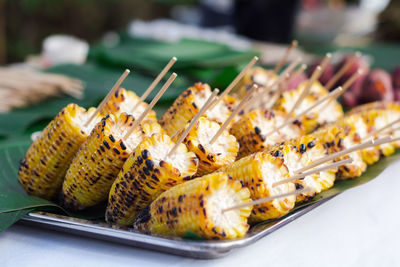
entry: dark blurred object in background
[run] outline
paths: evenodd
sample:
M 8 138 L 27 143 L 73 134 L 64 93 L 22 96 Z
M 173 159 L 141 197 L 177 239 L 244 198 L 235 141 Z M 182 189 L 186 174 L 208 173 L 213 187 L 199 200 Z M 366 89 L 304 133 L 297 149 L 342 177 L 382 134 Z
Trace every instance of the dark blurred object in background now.
M 292 39 L 293 30 L 297 11 L 299 4 L 299 0 L 239 0 L 235 2 L 234 11 L 234 23 L 237 33 L 248 37 L 257 40 L 281 43 L 289 43 Z
M 377 29 L 376 34 L 376 38 L 381 40 L 390 41 L 400 41 L 400 0 L 391 0 L 391 1 L 384 11 L 379 15 L 379 20 Z
M 0 0 L 0 63 L 20 61 L 24 60 L 27 55 L 37 53 L 40 51 L 42 40 L 49 35 L 61 33 L 73 35 L 89 41 L 89 42 L 97 40 L 103 36 L 107 31 L 116 31 L 124 29 L 129 22 L 134 18 L 138 18 L 148 20 L 162 16 L 168 16 L 169 12 L 169 5 L 158 4 L 153 1 L 129 0 L 57 0 Z

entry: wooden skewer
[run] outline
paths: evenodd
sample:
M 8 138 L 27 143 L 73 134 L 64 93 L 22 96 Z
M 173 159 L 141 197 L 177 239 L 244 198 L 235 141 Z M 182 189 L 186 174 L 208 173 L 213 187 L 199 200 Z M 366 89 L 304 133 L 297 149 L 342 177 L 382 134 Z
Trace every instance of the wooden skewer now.
M 387 129 L 388 129 L 394 125 L 398 123 L 400 123 L 400 118 L 398 119 L 397 119 L 393 121 L 385 126 L 375 130 L 365 136 L 363 139 L 367 139 L 374 136 L 379 133 L 381 133 L 381 132 L 386 130 Z
M 96 117 L 106 104 L 110 98 L 120 86 L 130 72 L 127 68 L 118 80 L 114 85 L 111 90 L 103 100 L 100 104 L 96 110 L 88 120 L 85 124 L 84 126 L 87 127 L 94 118 Z
M 158 101 L 169 87 L 175 79 L 176 79 L 177 75 L 176 73 L 172 73 L 168 80 L 165 83 L 154 98 L 143 112 L 138 119 L 135 120 L 132 126 L 127 132 L 124 137 L 125 141 L 132 134 L 136 127 L 140 126 L 139 125 Z
M 342 156 L 353 152 L 358 150 L 362 150 L 371 147 L 379 145 L 386 143 L 389 143 L 395 141 L 389 136 L 387 136 L 382 138 L 374 140 L 370 140 L 354 146 L 335 153 L 329 155 L 325 157 L 321 158 L 302 168 L 293 172 L 296 174 L 301 173 L 307 170 L 315 167 L 326 162 L 330 161 Z
M 330 90 L 344 74 L 350 67 L 354 62 L 357 59 L 361 57 L 361 53 L 360 52 L 356 52 L 354 56 L 335 74 L 327 83 L 325 87 L 328 90 Z
M 249 99 L 257 89 L 259 87 L 255 84 L 253 84 L 253 85 L 249 91 L 247 92 L 245 96 L 238 105 L 232 112 L 231 114 L 226 120 L 217 132 L 212 138 L 209 143 L 212 145 L 218 138 L 222 133 L 228 126 L 233 119 L 235 117 L 248 101 Z
M 287 121 L 270 132 L 266 134 L 267 137 L 283 128 L 284 127 L 292 123 L 297 120 L 302 116 L 321 104 L 326 101 L 332 98 L 337 98 L 337 94 L 338 95 L 341 93 L 342 89 L 343 88 L 339 87 L 338 88 L 328 94 L 322 98 L 315 102 L 315 103 L 305 110 L 293 117 L 288 119 Z
M 286 183 L 289 182 L 304 178 L 304 177 L 317 173 L 327 170 L 335 168 L 343 165 L 352 163 L 353 161 L 353 159 L 352 158 L 348 158 L 343 160 L 318 168 L 317 168 L 307 172 L 303 172 L 295 175 L 283 180 L 281 180 L 272 184 L 272 187 L 278 186 Z
M 315 81 L 319 78 L 322 73 L 322 68 L 321 66 L 317 66 L 311 77 L 308 81 L 305 87 L 302 91 L 302 92 L 289 112 L 288 111 L 287 117 L 290 117 L 309 93 Z
M 330 99 L 319 111 L 319 113 L 323 112 L 323 110 L 329 106 L 333 101 L 343 95 L 347 90 L 362 74 L 363 73 L 360 69 L 348 79 L 342 87 L 342 92 L 335 98 Z
M 284 88 L 281 86 L 280 85 L 284 79 L 284 78 L 288 72 L 289 74 L 297 65 L 301 63 L 301 58 L 298 58 L 290 64 L 278 77 L 268 88 L 261 93 L 261 98 L 264 94 L 268 93 L 278 87 L 275 91 L 266 105 L 267 106 L 271 106 L 274 104 L 273 102 L 275 98 L 276 98 L 283 92 Z
M 177 60 L 177 58 L 173 56 L 169 62 L 159 74 L 156 78 L 147 89 L 140 98 L 140 99 L 132 109 L 130 113 L 133 114 L 134 112 L 138 107 L 148 96 L 154 89 L 165 75 L 175 63 Z
M 382 132 L 395 132 L 400 130 L 400 126 L 396 127 L 393 128 L 387 129 L 384 131 Z
M 199 111 L 193 118 L 191 122 L 184 132 L 183 132 L 174 146 L 167 155 L 167 157 L 168 157 L 174 154 L 176 150 L 186 137 L 190 131 L 195 125 L 203 114 L 205 113 L 216 96 L 219 92 L 218 88 L 217 90 L 216 88 Z
M 307 69 L 307 65 L 306 64 L 302 64 L 296 71 L 292 73 L 288 80 L 284 82 L 285 83 L 281 86 L 284 87 L 286 89 L 288 84 L 290 84 L 293 80 Z
M 264 203 L 267 202 L 277 199 L 283 198 L 291 196 L 296 195 L 307 192 L 311 192 L 315 191 L 313 189 L 309 187 L 305 187 L 305 188 L 293 191 L 293 192 L 286 193 L 268 197 L 262 198 L 248 202 L 236 205 L 222 210 L 222 213 L 224 213 L 232 210 L 239 209 Z
M 286 62 L 288 57 L 293 50 L 298 46 L 298 42 L 297 40 L 293 40 L 291 44 L 288 48 L 285 54 L 284 55 L 275 67 L 274 70 L 274 72 L 275 74 L 279 72 L 282 67 Z
M 230 92 L 234 87 L 249 70 L 249 69 L 260 59 L 256 56 L 252 58 L 252 59 L 242 70 L 228 86 L 221 94 L 212 104 L 210 108 L 211 111 L 218 103 L 221 100 L 227 95 L 230 93 Z

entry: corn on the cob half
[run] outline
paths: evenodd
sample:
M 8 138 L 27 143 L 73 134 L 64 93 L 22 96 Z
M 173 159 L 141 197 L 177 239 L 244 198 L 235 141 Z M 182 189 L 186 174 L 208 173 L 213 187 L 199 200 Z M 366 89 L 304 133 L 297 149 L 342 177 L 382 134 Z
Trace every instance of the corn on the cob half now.
M 225 172 L 231 176 L 235 180 L 239 181 L 250 190 L 251 198 L 256 199 L 291 192 L 295 190 L 295 185 L 291 182 L 273 187 L 272 184 L 280 180 L 288 178 L 289 176 L 288 170 L 281 158 L 269 154 L 265 152 L 258 152 L 243 158 L 228 166 L 223 167 L 219 171 Z M 257 222 L 281 217 L 287 214 L 294 207 L 296 198 L 295 196 L 291 196 L 277 199 L 254 206 L 249 221 L 252 222 Z
M 277 79 L 277 75 L 271 70 L 268 70 L 261 67 L 254 67 L 247 72 L 233 90 L 233 92 L 237 95 L 239 99 L 243 98 L 246 94 L 249 88 L 251 88 L 253 84 L 257 84 L 260 87 L 265 87 L 268 85 L 273 83 L 273 81 Z
M 147 208 L 140 213 L 134 224 L 134 228 L 150 232 L 156 234 L 164 235 L 183 236 L 188 233 L 193 233 L 207 239 L 230 239 L 243 237 L 249 229 L 247 221 L 251 211 L 251 207 L 248 207 L 222 212 L 225 209 L 233 206 L 251 201 L 248 189 L 242 186 L 240 182 L 234 180 L 226 174 L 217 172 L 187 182 L 176 186 L 163 193 Z
M 360 143 L 361 139 L 356 130 L 358 125 L 361 133 L 367 127 L 360 116 L 351 116 L 349 117 L 345 117 L 335 124 L 327 126 L 311 134 L 313 136 L 321 140 L 329 154 L 337 152 L 354 146 Z M 361 151 L 355 151 L 337 159 L 340 160 L 350 157 L 353 159 L 353 162 L 339 167 L 336 176 L 337 179 L 346 179 L 359 177 L 366 170 L 367 166 L 362 157 Z
M 18 173 L 18 180 L 24 188 L 29 194 L 48 199 L 55 199 L 60 189 L 67 169 L 79 147 L 86 139 L 89 134 L 91 129 L 101 118 L 97 116 L 87 128 L 83 126 L 92 115 L 95 109 L 89 109 L 87 112 L 82 108 L 75 104 L 69 104 L 49 123 L 38 138 L 32 144 L 21 161 Z
M 267 137 L 265 135 L 283 123 L 285 118 L 285 115 L 278 111 L 274 112 L 266 110 L 260 110 L 256 109 L 247 113 L 243 114 L 239 120 L 233 124 L 229 132 L 236 137 L 240 145 L 238 158 L 240 158 L 256 152 L 266 150 L 271 146 L 281 142 L 284 140 L 303 135 L 303 131 L 301 125 L 297 122 L 287 126 L 280 131 L 274 133 Z
M 312 116 L 311 115 L 315 116 L 317 121 L 319 125 L 324 125 L 328 123 L 334 122 L 343 117 L 344 113 L 341 105 L 335 100 L 328 102 L 328 105 L 322 105 L 309 112 L 310 113 L 306 115 Z M 275 110 L 280 110 L 286 113 L 290 111 L 302 93 L 304 89 L 307 84 L 307 80 L 301 84 L 297 89 L 289 91 L 283 93 L 274 105 L 273 108 Z M 301 103 L 294 113 L 296 114 L 305 110 L 315 103 L 318 100 L 325 96 L 329 93 L 317 80 L 311 87 L 310 92 Z M 315 129 L 309 128 L 305 131 L 308 133 Z
M 235 137 L 225 130 L 212 145 L 210 141 L 220 128 L 219 124 L 205 117 L 201 117 L 183 141 L 191 152 L 195 153 L 199 160 L 199 164 L 196 176 L 202 176 L 210 173 L 226 165 L 232 164 L 236 159 L 239 149 L 239 145 Z M 178 139 L 180 135 L 176 135 L 174 139 Z
M 133 113 L 131 111 L 136 104 L 140 101 L 140 98 L 132 91 L 120 88 L 115 91 L 115 92 L 109 99 L 104 107 L 100 112 L 103 117 L 109 114 L 113 114 L 117 116 L 122 113 L 126 113 L 131 115 L 135 118 L 138 118 L 147 107 L 148 105 L 147 103 L 143 102 L 137 107 Z M 155 111 L 151 110 L 145 117 L 144 122 L 150 122 L 148 121 L 156 122 L 157 120 Z
M 270 154 L 284 159 L 284 163 L 288 169 L 291 176 L 298 170 L 325 156 L 327 152 L 320 140 L 310 135 L 307 135 L 302 137 L 287 141 L 280 145 L 273 148 L 269 151 Z M 313 191 L 304 193 L 297 195 L 296 203 L 306 201 L 312 198 L 317 194 L 332 187 L 334 184 L 337 168 L 317 173 L 295 181 L 296 189 L 301 189 L 305 187 L 313 188 Z M 328 162 L 327 164 L 332 163 Z
M 187 89 L 177 98 L 173 104 L 167 111 L 160 120 L 160 124 L 166 131 L 168 135 L 172 136 L 180 130 L 184 128 L 188 121 L 192 119 L 198 112 L 212 93 L 209 84 L 197 83 L 194 86 Z M 217 121 L 219 123 L 223 123 L 230 115 L 236 100 L 232 96 L 227 96 L 214 107 L 206 112 L 206 116 L 211 120 Z
M 198 161 L 195 154 L 188 151 L 184 144 L 180 145 L 175 153 L 168 157 L 167 156 L 169 152 L 175 144 L 168 135 L 155 134 L 150 137 L 144 138 L 123 166 L 111 188 L 109 195 L 109 199 L 106 214 L 106 221 L 110 223 L 128 226 L 132 224 L 138 213 L 147 206 L 164 191 L 191 178 L 196 173 Z
M 75 210 L 83 209 L 100 203 L 106 200 L 111 186 L 118 174 L 123 164 L 130 154 L 142 140 L 145 134 L 141 126 L 137 127 L 128 139 L 124 139 L 124 135 L 132 126 L 134 119 L 132 116 L 122 112 L 118 118 L 111 114 L 105 117 L 95 127 L 86 141 L 82 144 L 74 158 L 67 172 L 63 185 L 61 200 L 62 204 L 68 209 Z

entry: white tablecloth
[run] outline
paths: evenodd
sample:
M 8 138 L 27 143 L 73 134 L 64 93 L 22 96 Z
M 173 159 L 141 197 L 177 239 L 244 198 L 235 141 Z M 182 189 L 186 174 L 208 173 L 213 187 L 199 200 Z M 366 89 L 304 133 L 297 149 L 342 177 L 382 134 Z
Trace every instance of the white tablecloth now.
M 0 234 L 0 266 L 38 266 L 43 267 L 48 266 L 67 267 L 78 266 L 129 266 L 133 267 L 140 266 L 249 266 L 308 266 L 375 266 L 400 266 L 400 161 L 387 168 L 377 179 L 366 184 L 343 193 L 300 218 L 250 246 L 236 250 L 222 258 L 214 260 L 198 260 L 159 253 L 92 239 L 19 225 L 13 227 Z

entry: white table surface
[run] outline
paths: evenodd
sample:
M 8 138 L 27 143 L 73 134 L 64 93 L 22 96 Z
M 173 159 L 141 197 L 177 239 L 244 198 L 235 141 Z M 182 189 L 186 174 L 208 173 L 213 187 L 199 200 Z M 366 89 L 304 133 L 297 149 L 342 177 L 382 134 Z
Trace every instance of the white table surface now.
M 254 244 L 234 251 L 222 258 L 214 260 L 198 260 L 159 253 L 82 237 L 20 225 L 14 226 L 0 234 L 0 267 L 17 266 L 55 266 L 59 267 L 66 266 L 133 266 L 241 266 L 305 266 L 309 267 L 316 266 L 400 266 L 400 161 L 389 167 L 377 178 L 366 184 L 350 190 L 338 196 Z

